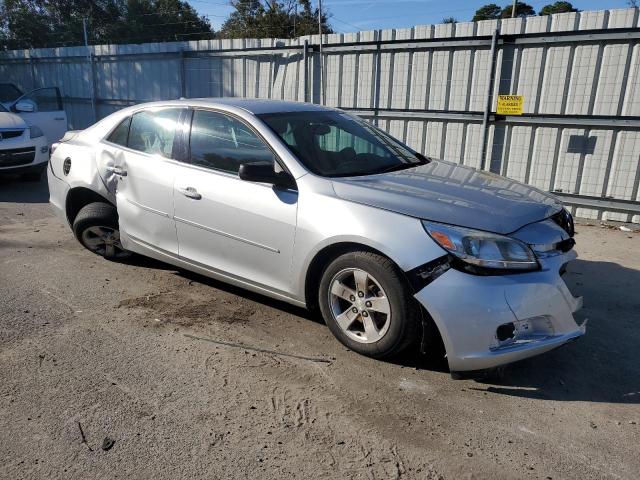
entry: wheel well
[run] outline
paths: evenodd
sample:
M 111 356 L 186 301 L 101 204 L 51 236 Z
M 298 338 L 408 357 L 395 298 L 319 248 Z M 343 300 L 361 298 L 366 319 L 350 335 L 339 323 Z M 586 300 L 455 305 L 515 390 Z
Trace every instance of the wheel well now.
M 68 221 L 72 225 L 77 215 L 82 208 L 90 203 L 99 202 L 107 203 L 113 205 L 109 200 L 92 190 L 82 187 L 77 187 L 70 190 L 66 199 L 66 213 Z
M 385 254 L 375 249 L 362 244 L 350 242 L 343 242 L 330 245 L 319 251 L 311 262 L 307 271 L 305 281 L 305 300 L 308 308 L 315 311 L 318 309 L 318 290 L 324 268 L 334 259 L 343 254 L 354 251 L 369 251 L 388 258 Z
M 344 242 L 327 246 L 318 252 L 311 262 L 306 274 L 305 283 L 305 297 L 307 308 L 315 312 L 319 311 L 318 296 L 318 290 L 321 279 L 321 276 L 326 265 L 334 259 L 343 254 L 354 251 L 368 251 L 382 256 L 389 259 L 395 264 L 388 256 L 376 249 L 362 244 L 350 242 Z M 437 354 L 445 355 L 446 351 L 442 337 L 438 327 L 433 320 L 427 309 L 421 304 L 417 302 L 422 312 L 423 318 L 423 328 L 429 328 L 432 335 L 429 340 L 428 349 L 435 349 Z M 413 288 L 404 271 L 398 267 L 407 281 L 407 287 Z M 422 349 L 428 345 L 421 345 L 421 351 Z

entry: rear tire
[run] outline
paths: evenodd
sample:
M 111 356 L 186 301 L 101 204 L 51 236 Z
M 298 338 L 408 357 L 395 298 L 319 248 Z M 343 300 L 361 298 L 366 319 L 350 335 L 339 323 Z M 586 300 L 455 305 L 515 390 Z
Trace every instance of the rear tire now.
M 364 355 L 376 358 L 386 358 L 398 355 L 413 343 L 421 340 L 421 312 L 402 273 L 394 263 L 387 258 L 372 252 L 362 251 L 354 251 L 342 255 L 333 260 L 324 270 L 320 284 L 318 298 L 321 312 L 329 328 L 339 341 L 352 350 Z
M 120 240 L 120 236 L 117 211 L 115 207 L 110 204 L 103 202 L 95 202 L 87 205 L 82 208 L 77 215 L 73 223 L 73 232 L 80 243 L 86 248 L 92 252 L 111 260 L 122 259 L 129 257 L 131 253 L 123 249 Z

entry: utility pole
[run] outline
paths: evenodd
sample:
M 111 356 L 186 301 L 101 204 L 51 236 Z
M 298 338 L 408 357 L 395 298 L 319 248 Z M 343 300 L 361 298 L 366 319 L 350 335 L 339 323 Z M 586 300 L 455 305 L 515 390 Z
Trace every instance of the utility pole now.
M 294 7 L 294 17 L 293 34 L 294 38 L 296 38 L 297 14 L 298 16 L 297 7 L 297 2 Z
M 88 44 L 87 25 L 87 18 L 83 18 L 83 26 L 84 40 L 85 46 L 87 50 L 87 57 L 89 64 L 90 72 L 90 76 L 91 90 L 90 88 L 91 96 L 91 103 L 94 123 L 97 121 L 97 115 L 95 97 L 95 78 L 93 62 L 92 53 L 90 49 Z
M 511 17 L 514 18 L 516 17 L 517 4 L 517 0 L 513 0 L 512 13 Z
M 322 42 L 322 0 L 318 0 L 318 24 L 320 41 L 319 42 L 319 51 L 320 73 L 320 104 L 324 104 L 324 73 Z

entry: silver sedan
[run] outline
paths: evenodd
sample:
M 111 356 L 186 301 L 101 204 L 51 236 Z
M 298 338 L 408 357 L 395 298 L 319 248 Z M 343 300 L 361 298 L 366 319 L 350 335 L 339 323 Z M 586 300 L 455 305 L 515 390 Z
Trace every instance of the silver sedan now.
M 548 351 L 585 334 L 572 315 L 581 305 L 560 277 L 568 262 L 575 258 L 573 219 L 553 196 L 509 179 L 461 165 L 426 158 L 369 123 L 342 111 L 303 103 L 234 99 L 199 99 L 142 104 L 116 112 L 82 132 L 70 132 L 54 147 L 48 174 L 52 205 L 87 249 L 109 258 L 121 258 L 136 252 L 297 305 L 318 309 L 336 338 L 355 351 L 378 359 L 395 355 L 413 346 L 426 353 L 445 354 L 452 374 L 490 368 Z

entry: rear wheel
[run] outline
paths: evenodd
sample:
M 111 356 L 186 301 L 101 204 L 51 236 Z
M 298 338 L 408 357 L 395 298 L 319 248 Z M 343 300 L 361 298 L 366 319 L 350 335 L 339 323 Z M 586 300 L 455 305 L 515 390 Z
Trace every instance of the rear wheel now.
M 363 251 L 356 251 L 342 255 L 331 262 L 324 271 L 319 288 L 319 304 L 324 318 L 332 333 L 345 345 L 358 353 L 377 358 L 383 358 L 397 355 L 420 338 L 421 313 L 410 293 L 410 289 L 398 268 L 388 259 L 375 253 Z
M 95 202 L 87 205 L 80 210 L 73 223 L 73 230 L 76 237 L 82 244 L 86 248 L 91 251 L 108 259 L 121 259 L 130 256 L 130 252 L 124 250 L 121 244 L 117 212 L 114 206 L 107 203 L 101 202 Z

